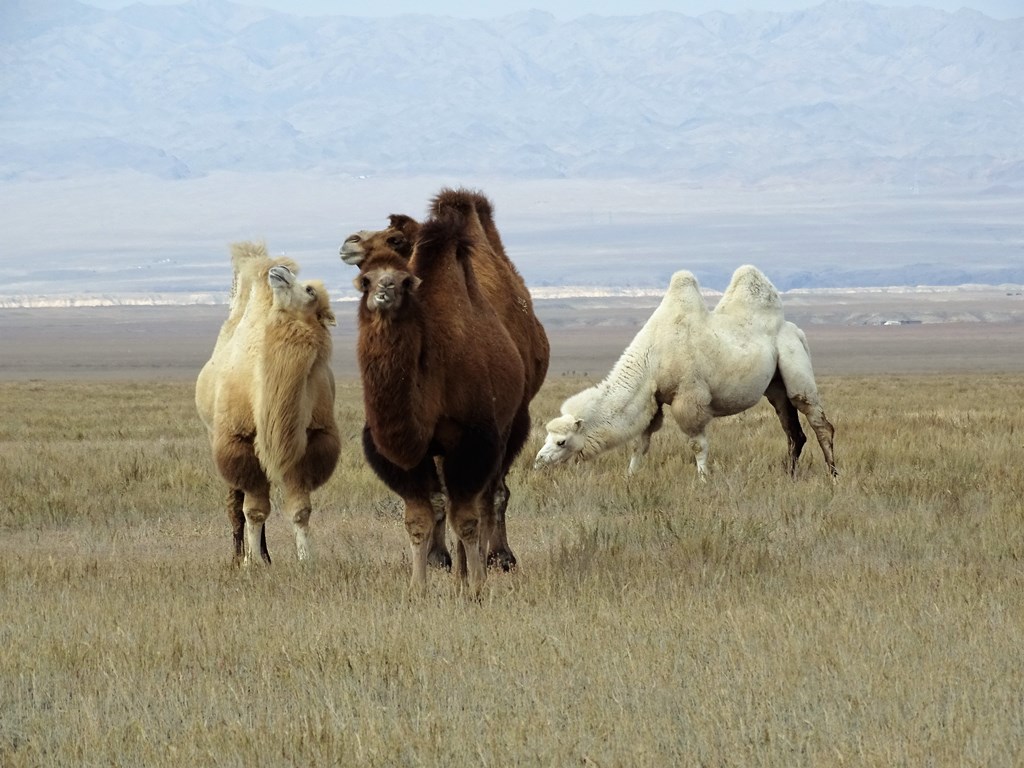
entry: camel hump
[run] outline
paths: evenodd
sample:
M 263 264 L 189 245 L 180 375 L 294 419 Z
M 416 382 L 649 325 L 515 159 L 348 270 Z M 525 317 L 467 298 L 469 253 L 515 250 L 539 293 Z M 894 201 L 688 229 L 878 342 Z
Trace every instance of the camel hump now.
M 744 265 L 735 270 L 729 285 L 714 311 L 723 313 L 734 312 L 749 312 L 753 310 L 782 313 L 782 303 L 779 293 L 765 274 L 752 265 Z
M 672 275 L 666 295 L 666 300 L 676 307 L 682 306 L 689 312 L 707 311 L 705 303 L 697 280 L 694 274 L 686 270 L 679 270 Z
M 443 188 L 434 198 L 431 205 L 431 211 L 434 216 L 440 216 L 447 210 L 456 210 L 464 215 L 468 215 L 474 212 L 482 218 L 493 218 L 493 212 L 492 205 L 488 199 L 482 192 L 463 188 L 456 189 L 450 188 Z
M 252 280 L 256 273 L 255 267 L 269 258 L 266 246 L 264 242 L 244 241 L 230 244 L 231 260 L 233 271 L 232 283 L 229 295 L 231 305 L 235 306 L 239 298 L 244 301 L 249 292 Z
M 453 207 L 443 209 L 436 215 L 421 225 L 413 256 L 414 270 L 417 274 L 428 271 L 435 265 L 441 262 L 450 254 L 459 259 L 465 259 L 473 245 L 467 231 L 467 220 L 464 212 Z

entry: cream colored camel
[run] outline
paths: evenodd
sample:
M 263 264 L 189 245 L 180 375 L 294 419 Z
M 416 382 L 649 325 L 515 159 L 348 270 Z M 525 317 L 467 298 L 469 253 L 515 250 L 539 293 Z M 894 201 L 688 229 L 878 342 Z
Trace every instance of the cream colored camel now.
M 232 246 L 235 275 L 229 315 L 220 332 L 212 356 L 199 374 L 196 387 L 196 408 L 207 429 L 216 467 L 229 485 L 228 512 L 232 525 L 236 560 L 253 562 L 257 549 L 268 564 L 264 524 L 271 511 L 271 484 L 282 487 L 285 513 L 294 523 L 298 559 L 311 557 L 308 525 L 312 507 L 310 493 L 328 480 L 336 465 L 341 444 L 333 413 L 335 386 L 330 364 L 332 344 L 329 326 L 336 324 L 326 290 L 320 281 L 301 282 L 296 279 L 297 265 L 288 258 L 270 258 L 262 244 L 242 243 Z

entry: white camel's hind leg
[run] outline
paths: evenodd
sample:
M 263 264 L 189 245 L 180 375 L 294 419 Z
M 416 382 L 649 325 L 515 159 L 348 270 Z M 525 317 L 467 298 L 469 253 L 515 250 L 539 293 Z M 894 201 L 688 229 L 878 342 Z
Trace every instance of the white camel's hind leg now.
M 795 476 L 798 459 L 806 442 L 806 437 L 800 424 L 797 410 L 793 402 L 789 398 L 780 374 L 777 371 L 764 394 L 775 410 L 785 433 L 787 437 L 789 452 L 789 472 L 791 476 Z
M 790 402 L 807 418 L 814 431 L 823 454 L 829 472 L 833 480 L 838 475 L 833 456 L 833 445 L 834 427 L 827 419 L 819 397 L 813 373 L 808 345 L 803 331 L 791 322 L 785 322 L 778 336 L 779 368 Z
M 833 453 L 833 447 L 834 427 L 826 417 L 823 407 L 816 398 L 812 401 L 808 397 L 798 394 L 790 398 L 793 404 L 808 420 L 814 431 L 823 454 L 824 459 L 830 475 L 834 479 L 838 477 L 838 471 L 835 465 Z
M 662 427 L 664 416 L 660 404 L 652 419 L 646 428 L 636 440 L 626 475 L 634 475 L 639 469 L 650 448 L 651 436 Z

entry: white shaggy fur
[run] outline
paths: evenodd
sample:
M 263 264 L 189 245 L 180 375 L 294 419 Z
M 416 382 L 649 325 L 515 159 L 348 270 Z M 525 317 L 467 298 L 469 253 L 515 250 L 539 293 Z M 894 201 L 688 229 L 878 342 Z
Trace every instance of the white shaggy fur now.
M 628 470 L 635 473 L 649 448 L 650 436 L 662 425 L 662 405 L 666 405 L 688 440 L 701 478 L 707 475 L 708 441 L 704 431 L 712 419 L 745 411 L 765 396 L 771 401 L 789 438 L 792 473 L 804 441 L 796 411 L 803 413 L 814 429 L 831 475 L 836 474 L 832 453 L 833 426 L 826 419 L 817 392 L 805 336 L 797 326 L 784 320 L 780 296 L 767 277 L 752 265 L 739 267 L 714 311 L 708 311 L 693 275 L 685 270 L 674 274 L 663 300 L 602 382 L 564 401 L 560 416 L 546 424 L 548 435 L 536 458 L 536 465 L 565 462 L 573 457 L 584 460 L 631 440 L 637 440 Z

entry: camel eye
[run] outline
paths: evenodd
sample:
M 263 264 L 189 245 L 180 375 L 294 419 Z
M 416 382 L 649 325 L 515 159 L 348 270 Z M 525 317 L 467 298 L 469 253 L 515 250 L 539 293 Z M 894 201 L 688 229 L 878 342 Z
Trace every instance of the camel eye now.
M 566 439 L 564 438 L 557 441 L 556 440 L 556 445 L 557 447 L 561 447 L 565 445 Z

